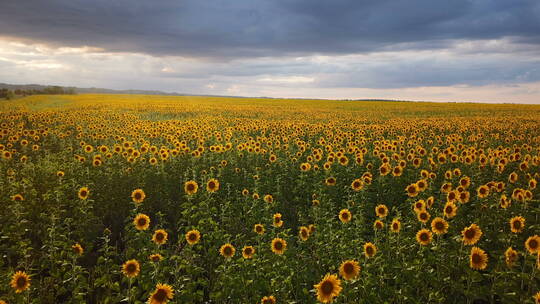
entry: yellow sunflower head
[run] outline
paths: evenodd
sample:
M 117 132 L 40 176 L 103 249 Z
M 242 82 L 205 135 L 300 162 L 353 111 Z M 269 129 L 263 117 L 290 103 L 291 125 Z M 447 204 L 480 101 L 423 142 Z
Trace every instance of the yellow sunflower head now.
M 376 215 L 380 218 L 383 218 L 387 216 L 388 214 L 388 209 L 385 204 L 381 204 L 375 207 L 375 211 Z
M 340 266 L 339 271 L 340 275 L 346 280 L 351 280 L 355 278 L 359 275 L 361 267 L 359 265 L 357 261 L 353 260 L 348 260 L 343 262 Z
M 525 227 L 525 220 L 524 218 L 520 216 L 516 216 L 516 217 L 511 218 L 509 224 L 510 224 L 510 228 L 513 233 L 522 233 Z
M 284 239 L 278 238 L 274 238 L 271 243 L 271 249 L 275 254 L 282 255 L 285 251 L 287 248 L 287 243 Z
M 353 191 L 358 191 L 362 190 L 364 182 L 360 179 L 354 179 L 351 184 L 351 189 L 352 187 Z
M 77 243 L 73 245 L 72 244 L 72 249 L 74 253 L 80 256 L 83 254 L 84 250 L 82 246 L 78 243 Z
M 264 234 L 265 230 L 264 225 L 260 224 L 255 224 L 254 227 L 253 231 L 258 234 L 260 235 Z
M 133 202 L 138 203 L 142 203 L 144 200 L 146 196 L 143 190 L 141 189 L 136 189 L 132 191 L 131 197 Z
M 187 232 L 185 236 L 185 238 L 189 245 L 193 245 L 198 243 L 201 237 L 201 235 L 199 231 L 197 230 L 192 230 L 188 232 Z
M 157 253 L 153 254 L 152 253 L 149 257 L 150 260 L 155 263 L 160 261 L 164 258 L 163 257 L 161 254 Z
M 30 287 L 30 280 L 31 282 L 29 275 L 25 274 L 27 273 L 22 271 L 17 271 L 12 277 L 12 279 L 10 283 L 10 286 L 14 289 L 16 293 L 20 293 L 26 290 Z
M 426 246 L 430 244 L 432 240 L 432 232 L 426 229 L 422 229 L 417 232 L 416 237 L 417 242 L 421 245 Z
M 540 251 L 540 236 L 536 235 L 532 236 L 530 236 L 525 242 L 525 246 L 526 248 L 530 254 L 538 254 Z
M 347 209 L 342 209 L 339 214 L 339 218 L 342 223 L 347 223 L 351 221 L 352 217 L 352 216 L 351 212 Z
M 462 240 L 465 245 L 473 245 L 477 243 L 481 237 L 483 233 L 480 228 L 480 227 L 475 224 L 471 224 L 470 226 L 463 229 L 461 233 L 462 233 Z
M 132 260 L 126 261 L 122 266 L 122 272 L 126 277 L 131 278 L 138 276 L 138 275 L 140 272 L 140 265 L 137 260 L 133 259 Z
M 162 229 L 159 229 L 154 232 L 152 239 L 153 242 L 159 245 L 162 245 L 166 243 L 168 238 L 168 234 L 166 231 Z
M 397 219 L 393 219 L 391 223 L 390 230 L 395 233 L 399 233 L 401 229 L 401 224 L 400 220 L 396 218 Z
M 219 181 L 217 179 L 211 178 L 213 179 L 208 180 L 206 187 L 207 191 L 210 192 L 215 192 L 219 190 L 219 185 L 220 187 Z
M 252 246 L 244 246 L 242 250 L 242 255 L 244 258 L 245 259 L 251 259 L 255 253 L 255 248 Z
M 431 229 L 435 234 L 440 235 L 447 233 L 449 225 L 447 221 L 440 217 L 437 217 L 433 219 L 431 223 Z
M 484 250 L 481 249 L 477 247 L 473 247 L 471 248 L 470 259 L 470 266 L 472 269 L 479 270 L 484 270 L 487 266 L 488 261 L 488 257 Z
M 82 200 L 86 200 L 88 197 L 90 192 L 88 188 L 87 187 L 83 187 L 79 189 L 78 193 L 78 197 Z
M 335 297 L 339 295 L 342 289 L 341 285 L 341 281 L 338 279 L 337 275 L 326 274 L 325 276 L 318 284 L 314 285 L 317 293 L 317 298 L 319 302 L 326 303 L 332 303 Z
M 229 243 L 226 243 L 220 247 L 220 253 L 223 257 L 228 258 L 229 258 L 233 257 L 235 253 L 235 249 L 234 246 Z
M 133 223 L 136 229 L 139 230 L 147 230 L 149 227 L 150 222 L 150 218 L 147 215 L 143 214 L 137 214 L 133 221 Z
M 299 229 L 299 236 L 302 241 L 305 241 L 309 238 L 310 232 L 309 233 L 309 228 L 304 226 L 301 226 Z
M 377 252 L 377 248 L 373 243 L 369 242 L 368 242 L 363 245 L 364 253 L 366 256 L 366 257 L 370 258 L 374 256 L 375 256 L 376 252 Z
M 166 284 L 162 284 L 158 283 L 155 290 L 153 291 L 148 300 L 148 304 L 162 304 L 166 303 L 170 300 L 172 300 L 174 295 L 174 291 L 172 287 L 170 285 Z
M 186 182 L 185 182 L 184 186 L 184 190 L 188 195 L 192 195 L 196 193 L 198 189 L 198 185 L 195 181 L 191 180 Z
M 519 253 L 511 247 L 509 247 L 505 252 L 505 260 L 506 264 L 508 267 L 512 267 L 519 258 Z
M 276 302 L 276 298 L 273 296 L 266 296 L 261 299 L 261 304 L 275 304 Z

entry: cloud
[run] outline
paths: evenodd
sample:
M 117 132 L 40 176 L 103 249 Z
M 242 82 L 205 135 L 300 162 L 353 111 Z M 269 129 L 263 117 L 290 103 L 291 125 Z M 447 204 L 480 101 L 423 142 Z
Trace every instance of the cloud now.
M 540 41 L 540 2 L 536 0 L 499 1 L 495 0 L 472 1 L 468 0 L 443 1 L 415 0 L 404 1 L 400 0 L 281 0 L 269 1 L 259 0 L 161 1 L 123 0 L 110 1 L 100 0 L 91 1 L 79 0 L 2 0 L 0 4 L 0 35 L 60 46 L 76 47 L 86 46 L 100 48 L 110 52 L 135 52 L 161 56 L 181 56 L 207 58 L 237 58 L 269 56 L 301 56 L 317 54 L 347 54 L 387 50 L 397 47 L 404 49 L 444 48 L 452 40 L 482 40 L 510 38 L 517 44 L 524 43 L 538 45 Z

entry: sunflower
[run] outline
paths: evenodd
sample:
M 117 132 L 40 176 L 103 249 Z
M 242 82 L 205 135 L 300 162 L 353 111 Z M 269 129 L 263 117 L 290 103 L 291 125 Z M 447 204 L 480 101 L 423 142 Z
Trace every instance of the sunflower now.
M 149 257 L 150 260 L 155 263 L 160 261 L 164 258 L 163 257 L 161 254 L 157 253 L 153 254 L 152 253 Z
M 133 225 L 134 224 L 136 229 L 139 230 L 147 230 L 149 227 L 150 222 L 150 218 L 147 215 L 143 214 L 137 214 L 133 221 Z
M 488 261 L 488 257 L 484 250 L 481 249 L 477 247 L 473 247 L 471 248 L 470 259 L 470 267 L 473 269 L 478 270 L 482 270 L 486 268 L 487 266 Z
M 352 217 L 352 216 L 351 212 L 347 209 L 342 209 L 339 214 L 339 218 L 342 223 L 347 223 L 351 221 Z
M 225 243 L 227 244 L 222 245 L 219 250 L 221 255 L 226 258 L 230 258 L 235 255 L 235 250 L 234 246 L 229 243 Z
M 156 244 L 161 245 L 165 244 L 167 242 L 168 234 L 165 230 L 161 229 L 159 229 L 154 232 L 152 239 Z
M 138 275 L 140 272 L 140 265 L 137 260 L 133 259 L 126 262 L 122 265 L 122 272 L 126 277 L 131 278 L 138 276 Z
M 185 182 L 184 186 L 184 190 L 188 195 L 192 195 L 196 193 L 198 189 L 198 185 L 195 181 L 191 180 L 186 182 Z
M 309 233 L 309 228 L 304 226 L 301 226 L 299 229 L 299 236 L 302 241 L 306 241 L 309 237 L 310 231 Z
M 519 233 L 523 232 L 525 225 L 525 220 L 524 218 L 520 216 L 516 216 L 516 217 L 511 218 L 509 224 L 510 224 L 510 228 L 513 233 Z
M 282 255 L 285 251 L 287 247 L 287 242 L 284 240 L 280 238 L 274 238 L 271 243 L 271 249 L 275 254 Z
M 263 200 L 267 203 L 272 203 L 273 201 L 273 196 L 270 194 L 266 194 L 263 198 Z
M 317 291 L 317 298 L 319 302 L 326 303 L 332 303 L 335 297 L 339 295 L 342 289 L 341 285 L 341 281 L 338 279 L 337 275 L 326 274 L 324 278 L 320 282 L 314 286 Z
M 373 257 L 376 253 L 377 252 L 377 248 L 373 243 L 369 242 L 368 242 L 363 245 L 364 253 L 368 258 L 369 258 Z
M 374 224 L 373 225 L 374 229 L 376 230 L 380 230 L 384 228 L 384 222 L 383 222 L 380 220 L 375 220 Z
M 423 180 L 419 180 L 416 184 L 419 191 L 423 191 L 427 189 L 428 185 L 428 184 L 427 180 L 421 179 Z
M 255 248 L 252 246 L 244 246 L 242 250 L 242 255 L 244 258 L 245 259 L 251 259 L 255 253 Z
M 427 205 L 425 201 L 421 199 L 421 200 L 416 201 L 413 205 L 413 208 L 416 213 L 420 212 L 426 209 L 426 205 Z
M 78 193 L 78 197 L 83 200 L 86 200 L 88 198 L 89 194 L 89 189 L 87 187 L 83 187 L 79 189 Z
M 59 177 L 64 177 L 65 173 L 62 171 L 57 171 L 56 175 Z
M 485 185 L 481 185 L 477 190 L 477 196 L 480 198 L 484 198 L 488 196 L 490 191 L 489 192 L 489 187 Z
M 399 219 L 393 219 L 391 223 L 391 224 L 390 228 L 392 232 L 396 233 L 400 232 L 401 227 L 401 223 Z
M 264 225 L 260 224 L 255 224 L 254 227 L 253 231 L 260 235 L 264 234 L 265 230 Z
M 444 207 L 443 212 L 445 217 L 450 218 L 452 218 L 456 216 L 457 212 L 457 206 L 452 202 L 447 202 Z
M 480 227 L 475 224 L 471 224 L 470 226 L 463 229 L 461 233 L 462 235 L 462 240 L 465 245 L 472 245 L 476 244 L 482 235 L 483 233 L 480 228 Z
M 417 196 L 419 192 L 419 188 L 417 184 L 415 183 L 408 185 L 405 190 L 408 196 L 411 197 L 415 197 Z
M 432 232 L 426 229 L 422 229 L 418 231 L 416 235 L 416 239 L 419 244 L 425 246 L 431 243 L 432 237 Z
M 12 196 L 12 200 L 15 201 L 24 201 L 24 197 L 20 194 L 15 194 L 17 195 Z
M 383 218 L 387 216 L 388 214 L 388 209 L 385 204 L 381 204 L 375 207 L 375 211 L 376 215 L 380 218 Z
M 346 280 L 350 280 L 356 278 L 359 274 L 361 269 L 358 263 L 354 260 L 348 260 L 343 262 L 340 266 L 339 271 L 341 276 Z
M 528 250 L 530 254 L 536 254 L 540 252 L 540 236 L 536 235 L 532 236 L 530 236 L 525 242 L 525 246 L 527 250 Z
M 511 247 L 509 247 L 505 252 L 505 261 L 508 267 L 512 267 L 519 257 L 519 253 Z
M 185 236 L 185 238 L 189 245 L 193 245 L 198 243 L 201 237 L 200 232 L 197 230 L 192 230 L 188 232 L 187 232 Z
M 430 214 L 425 210 L 423 210 L 417 213 L 417 217 L 418 221 L 423 222 L 421 223 L 426 223 L 428 222 L 430 218 Z
M 80 256 L 83 254 L 84 250 L 82 246 L 78 243 L 77 243 L 73 245 L 72 244 L 72 249 L 74 253 Z
M 273 296 L 266 296 L 261 299 L 261 304 L 275 304 L 276 302 L 276 298 Z
M 243 189 L 242 191 L 242 195 L 245 196 L 249 195 L 249 190 L 247 189 Z
M 447 233 L 449 225 L 447 222 L 447 221 L 440 217 L 437 217 L 433 219 L 431 223 L 431 229 L 435 234 L 440 235 Z
M 146 196 L 143 190 L 141 189 L 136 189 L 132 191 L 131 197 L 133 202 L 138 203 L 142 203 L 144 200 Z
M 31 282 L 29 275 L 22 271 L 17 271 L 12 277 L 12 279 L 10 283 L 10 286 L 14 289 L 16 293 L 20 293 L 26 290 L 30 287 L 30 280 Z
M 172 287 L 170 286 L 171 285 L 158 283 L 155 290 L 153 291 L 148 300 L 148 304 L 163 304 L 168 302 L 168 300 L 172 300 L 172 299 L 174 295 L 174 291 Z
M 281 227 L 283 225 L 283 221 L 281 220 L 281 216 L 283 216 L 279 213 L 275 213 L 277 214 L 274 214 L 273 219 L 273 226 L 276 227 Z
M 355 191 L 360 191 L 363 187 L 363 181 L 360 179 L 354 179 L 351 184 L 351 188 Z
M 337 178 L 331 177 L 327 178 L 326 177 L 325 184 L 328 186 L 335 186 L 337 182 L 336 179 Z
M 210 192 L 215 192 L 219 190 L 219 185 L 220 187 L 219 181 L 217 179 L 211 178 L 213 179 L 208 180 L 206 187 L 207 191 Z
M 533 297 L 534 299 L 536 304 L 540 304 L 540 291 L 536 293 Z

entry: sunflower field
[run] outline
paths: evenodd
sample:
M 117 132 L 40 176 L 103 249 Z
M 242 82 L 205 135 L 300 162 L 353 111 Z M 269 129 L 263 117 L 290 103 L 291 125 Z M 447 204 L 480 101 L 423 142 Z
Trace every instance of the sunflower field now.
M 462 303 L 540 303 L 540 149 L 540 106 L 528 105 L 306 100 L 87 94 L 68 96 L 32 96 L 0 103 L 0 303 Z

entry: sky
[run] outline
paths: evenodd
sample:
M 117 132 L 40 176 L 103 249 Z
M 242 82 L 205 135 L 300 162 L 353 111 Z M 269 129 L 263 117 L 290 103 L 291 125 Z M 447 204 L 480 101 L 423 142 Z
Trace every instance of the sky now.
M 195 94 L 342 99 L 378 98 L 383 99 L 484 102 L 540 103 L 540 0 L 193 0 L 163 0 L 155 1 L 123 0 L 0 0 L 0 82 L 15 84 L 43 84 L 120 89 L 146 89 Z

